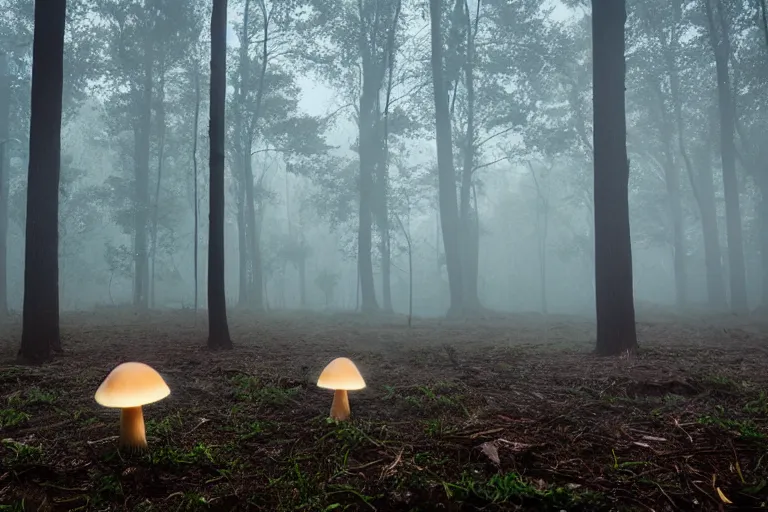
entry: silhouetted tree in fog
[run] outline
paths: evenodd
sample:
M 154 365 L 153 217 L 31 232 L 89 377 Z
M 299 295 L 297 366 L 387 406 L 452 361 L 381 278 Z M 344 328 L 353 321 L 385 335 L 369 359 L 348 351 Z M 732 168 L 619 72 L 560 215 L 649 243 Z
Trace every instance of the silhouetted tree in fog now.
M 7 301 L 7 257 L 8 197 L 10 162 L 9 140 L 10 104 L 11 97 L 9 59 L 8 55 L 0 53 L 0 318 L 6 316 L 8 312 Z
M 28 178 L 22 338 L 19 357 L 29 362 L 38 363 L 49 360 L 51 350 L 60 351 L 58 264 L 58 212 L 63 76 L 63 55 L 66 9 L 66 0 L 36 0 L 34 12 L 34 26 Z
M 594 194 L 596 307 L 597 327 L 597 353 L 603 355 L 615 355 L 627 350 L 634 350 L 637 345 L 634 308 L 628 189 L 629 171 L 626 142 L 625 83 L 626 68 L 625 57 L 625 38 L 626 6 L 624 0 L 592 0 L 593 105 L 594 111 Z
M 431 38 L 431 63 L 432 67 L 435 109 L 437 154 L 439 183 L 439 207 L 445 251 L 446 263 L 448 272 L 451 302 L 449 316 L 463 313 L 463 288 L 461 258 L 459 239 L 459 215 L 456 192 L 456 179 L 453 161 L 451 130 L 451 122 L 447 95 L 445 90 L 443 48 L 441 26 L 441 0 L 430 0 Z
M 728 24 L 722 1 L 715 0 L 716 12 L 712 5 L 713 0 L 704 0 L 704 4 L 708 27 L 710 43 L 715 57 L 720 125 L 720 145 L 725 205 L 731 299 L 731 309 L 736 312 L 745 312 L 747 308 L 746 275 L 743 248 L 742 223 L 739 201 L 738 178 L 736 172 L 736 155 L 734 143 L 734 126 L 735 118 L 729 73 L 729 63 L 731 48 Z
M 213 0 L 211 23 L 211 66 L 209 134 L 210 142 L 210 198 L 208 274 L 209 348 L 232 348 L 227 319 L 225 289 L 224 249 L 224 203 L 225 195 L 224 184 L 225 150 L 224 142 L 225 126 L 227 1 L 228 0 Z

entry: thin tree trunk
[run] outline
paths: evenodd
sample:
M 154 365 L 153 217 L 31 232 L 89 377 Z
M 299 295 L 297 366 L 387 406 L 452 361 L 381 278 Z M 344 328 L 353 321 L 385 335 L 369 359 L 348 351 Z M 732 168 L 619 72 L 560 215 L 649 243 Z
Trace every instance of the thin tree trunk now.
M 473 213 L 470 204 L 470 194 L 472 186 L 472 175 L 474 170 L 475 148 L 474 107 L 475 100 L 474 81 L 474 57 L 475 47 L 474 42 L 477 31 L 477 26 L 481 1 L 477 3 L 476 21 L 474 31 L 471 22 L 469 4 L 464 0 L 464 7 L 466 16 L 467 46 L 466 52 L 465 81 L 467 93 L 467 126 L 464 141 L 464 156 L 460 194 L 461 237 L 463 271 L 462 276 L 464 287 L 464 305 L 469 310 L 479 310 L 481 307 L 478 294 L 478 260 L 475 256 L 477 249 L 474 243 L 479 242 L 479 237 L 474 236 Z M 478 211 L 474 211 L 474 216 L 478 215 Z
M 687 289 L 686 256 L 682 207 L 680 192 L 679 171 L 673 151 L 673 130 L 672 121 L 667 114 L 667 105 L 662 91 L 657 80 L 650 80 L 650 85 L 655 94 L 658 104 L 657 116 L 659 141 L 663 149 L 663 166 L 668 205 L 668 213 L 672 226 L 672 251 L 676 298 L 676 304 L 678 308 L 684 308 L 687 303 Z
M 239 281 L 238 302 L 239 306 L 244 307 L 248 306 L 248 252 L 246 228 L 245 203 L 245 194 L 244 175 L 238 186 L 237 211 L 238 244 L 239 264 Z
M 448 312 L 449 317 L 460 315 L 464 313 L 462 272 L 459 239 L 459 215 L 456 194 L 451 132 L 451 124 L 447 97 L 445 89 L 442 34 L 441 29 L 441 7 L 440 0 L 430 0 L 431 38 L 431 65 L 433 73 L 433 83 L 436 121 L 436 137 L 438 164 L 438 175 L 440 214 L 445 251 L 446 263 L 448 271 L 451 302 Z
M 10 77 L 9 60 L 7 55 L 0 53 L 0 320 L 8 314 L 7 267 L 7 243 L 9 183 L 10 167 L 10 133 Z
M 211 65 L 209 137 L 210 143 L 210 194 L 208 274 L 208 296 L 209 330 L 208 347 L 212 349 L 232 349 L 232 344 L 228 327 L 225 288 L 224 230 L 225 212 L 225 192 L 224 181 L 225 159 L 225 121 L 227 0 L 213 0 L 211 20 Z
M 64 39 L 66 12 L 66 0 L 35 2 L 34 13 L 33 60 L 32 67 L 30 134 L 26 222 L 23 321 L 19 358 L 30 363 L 41 363 L 50 359 L 50 351 L 61 351 L 59 323 L 58 212 L 60 169 Z
M 735 162 L 734 131 L 734 115 L 729 74 L 730 41 L 721 1 L 716 0 L 720 28 L 719 35 L 715 23 L 711 0 L 705 0 L 705 7 L 709 28 L 710 41 L 715 56 L 720 122 L 720 144 L 726 216 L 726 228 L 729 256 L 731 303 L 731 310 L 736 313 L 746 313 L 748 308 L 746 285 L 746 273 L 743 250 L 742 222 L 740 212 L 738 184 Z
M 406 229 L 399 216 L 395 217 L 402 231 L 407 243 L 409 270 L 409 302 L 408 325 L 410 328 L 412 324 L 413 308 L 413 274 L 412 251 L 412 245 L 409 230 L 410 226 Z
M 246 196 L 246 208 L 245 212 L 248 217 L 246 224 L 248 229 L 247 237 L 250 248 L 251 267 L 249 296 L 252 306 L 258 310 L 263 309 L 263 282 L 259 235 L 260 230 L 256 228 L 259 221 L 256 216 L 255 204 L 254 183 L 251 160 L 251 154 L 253 135 L 260 116 L 261 105 L 263 98 L 265 83 L 265 78 L 268 61 L 269 17 L 264 0 L 259 0 L 259 6 L 261 10 L 263 23 L 261 66 L 254 113 L 250 124 L 245 131 L 247 136 L 243 143 L 244 149 L 244 160 Z M 245 66 L 243 76 L 247 77 L 247 66 Z M 247 38 L 247 32 L 244 26 L 244 34 Z
M 702 218 L 702 229 L 704 242 L 707 281 L 708 301 L 710 306 L 719 309 L 724 308 L 727 304 L 725 290 L 723 282 L 718 230 L 716 218 L 711 171 L 706 171 L 709 176 L 707 180 L 709 185 L 700 182 L 696 175 L 685 144 L 682 104 L 677 56 L 679 51 L 679 32 L 675 28 L 668 41 L 662 34 L 658 39 L 664 50 L 667 69 L 670 80 L 670 92 L 673 105 L 679 150 L 682 157 L 692 190 Z M 681 21 L 682 13 L 680 1 L 676 1 L 673 5 L 676 26 Z M 700 175 L 705 171 L 699 170 Z
M 593 103 L 594 107 L 594 196 L 597 341 L 596 352 L 602 355 L 616 355 L 626 351 L 634 351 L 637 346 L 633 292 L 633 280 L 628 197 L 629 167 L 626 144 L 625 77 L 625 37 L 626 9 L 625 0 L 592 0 Z
M 199 218 L 198 195 L 198 167 L 197 154 L 198 138 L 199 116 L 201 98 L 199 78 L 199 73 L 197 67 L 197 61 L 195 61 L 194 77 L 195 91 L 195 110 L 193 126 L 193 146 L 192 151 L 194 186 L 194 299 L 195 321 L 197 320 L 197 316 L 199 295 L 199 282 L 198 278 L 199 274 Z
M 150 297 L 150 304 L 153 309 L 156 306 L 155 287 L 157 244 L 158 224 L 159 210 L 159 203 L 162 179 L 165 143 L 165 108 L 164 101 L 165 71 L 163 62 L 161 69 L 159 84 L 159 92 L 157 116 L 158 132 L 158 148 L 157 177 L 153 209 L 152 230 L 151 274 L 150 287 L 151 292 Z
M 249 36 L 248 32 L 250 0 L 244 2 L 243 29 L 240 38 L 239 61 L 239 73 L 240 77 L 237 94 L 239 98 L 237 108 L 234 109 L 235 122 L 234 133 L 234 140 L 235 152 L 238 156 L 242 174 L 238 181 L 237 217 L 238 235 L 239 275 L 238 305 L 245 308 L 248 303 L 249 292 L 248 267 L 248 252 L 246 228 L 245 199 L 245 170 L 246 160 L 250 158 L 249 151 L 246 155 L 245 142 L 247 138 L 243 125 L 248 69 Z
M 704 246 L 705 265 L 707 278 L 707 288 L 711 306 L 717 309 L 721 309 L 727 306 L 725 287 L 723 274 L 722 255 L 720 243 L 712 166 L 712 159 L 710 142 L 712 129 L 710 135 L 704 139 L 706 145 L 698 155 L 696 166 L 698 170 L 697 183 L 699 187 L 701 202 L 700 207 Z M 718 298 L 717 302 L 712 302 L 710 298 Z

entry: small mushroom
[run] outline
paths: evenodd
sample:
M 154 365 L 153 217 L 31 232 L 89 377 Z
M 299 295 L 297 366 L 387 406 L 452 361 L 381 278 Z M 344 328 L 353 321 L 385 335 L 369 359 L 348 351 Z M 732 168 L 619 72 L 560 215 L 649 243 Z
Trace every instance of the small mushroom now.
M 366 383 L 353 362 L 344 356 L 333 360 L 325 367 L 318 379 L 316 386 L 327 389 L 331 389 L 335 391 L 332 405 L 330 413 L 331 418 L 342 421 L 348 419 L 350 415 L 350 408 L 347 391 L 352 390 L 358 390 L 366 387 Z
M 137 362 L 127 362 L 119 365 L 112 370 L 95 393 L 95 401 L 104 407 L 121 408 L 119 447 L 135 451 L 141 451 L 147 448 L 147 444 L 142 406 L 162 400 L 170 394 L 170 389 L 158 372 L 146 364 Z

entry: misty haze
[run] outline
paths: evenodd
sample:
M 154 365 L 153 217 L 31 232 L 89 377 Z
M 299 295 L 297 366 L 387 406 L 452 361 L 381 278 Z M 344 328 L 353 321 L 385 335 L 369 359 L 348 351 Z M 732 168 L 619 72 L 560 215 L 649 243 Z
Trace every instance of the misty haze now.
M 554 510 L 759 510 L 768 506 L 768 60 L 767 0 L 80 0 L 0 0 L 0 511 L 119 510 L 405 511 Z

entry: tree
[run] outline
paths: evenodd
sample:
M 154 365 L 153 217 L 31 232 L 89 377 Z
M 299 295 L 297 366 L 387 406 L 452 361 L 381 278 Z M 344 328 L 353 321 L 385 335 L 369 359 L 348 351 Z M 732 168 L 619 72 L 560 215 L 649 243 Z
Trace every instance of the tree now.
M 10 103 L 11 99 L 9 59 L 6 54 L 0 52 L 0 319 L 8 314 L 7 299 L 7 227 L 8 223 L 7 208 L 9 196 L 8 192 L 10 164 L 10 153 L 7 147 L 10 142 L 9 128 L 10 116 Z
M 451 132 L 451 124 L 443 70 L 444 66 L 441 26 L 441 0 L 430 0 L 431 38 L 431 61 L 435 110 L 439 192 L 440 217 L 445 250 L 446 264 L 448 272 L 451 303 L 448 313 L 449 317 L 463 314 L 463 287 L 459 237 L 459 216 L 456 193 Z
M 225 287 L 224 234 L 224 204 L 225 194 L 224 181 L 225 159 L 225 121 L 227 0 L 213 0 L 211 20 L 211 66 L 209 135 L 210 143 L 210 171 L 208 285 L 209 334 L 208 347 L 212 349 L 232 349 L 227 319 Z
M 593 105 L 594 113 L 594 192 L 597 353 L 601 355 L 614 355 L 627 351 L 634 351 L 637 346 L 634 305 L 628 192 L 629 166 L 626 143 L 625 80 L 626 71 L 624 26 L 627 18 L 625 0 L 592 0 Z
M 729 72 L 729 60 L 731 53 L 731 47 L 728 23 L 724 5 L 721 0 L 704 0 L 710 43 L 715 57 L 720 125 L 720 146 L 725 202 L 728 249 L 730 273 L 731 309 L 735 312 L 745 312 L 747 308 L 746 273 L 743 250 L 742 222 L 739 202 L 738 179 L 736 172 L 734 137 L 734 125 L 735 119 Z M 716 5 L 716 13 L 712 5 L 713 1 Z
M 58 265 L 58 205 L 61 141 L 64 37 L 66 14 L 66 0 L 35 1 L 34 21 L 31 109 L 25 254 L 23 320 L 21 345 L 19 355 L 23 359 L 36 364 L 49 360 L 51 350 L 60 351 Z

